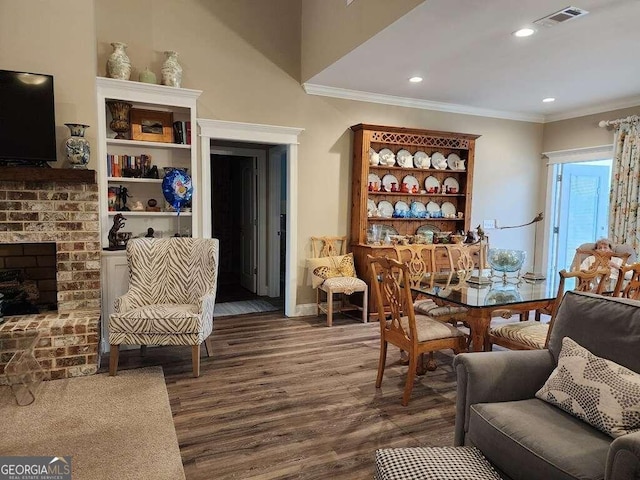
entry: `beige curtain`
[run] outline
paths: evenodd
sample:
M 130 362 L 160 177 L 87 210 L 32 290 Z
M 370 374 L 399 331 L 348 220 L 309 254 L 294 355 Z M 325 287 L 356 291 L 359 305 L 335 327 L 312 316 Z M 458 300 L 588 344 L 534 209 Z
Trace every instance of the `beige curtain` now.
M 640 244 L 640 223 L 638 219 L 638 204 L 640 192 L 640 116 L 633 116 L 619 121 L 607 122 L 615 126 L 614 140 L 613 177 L 610 194 L 609 229 L 610 238 L 614 244 L 629 244 L 637 251 Z

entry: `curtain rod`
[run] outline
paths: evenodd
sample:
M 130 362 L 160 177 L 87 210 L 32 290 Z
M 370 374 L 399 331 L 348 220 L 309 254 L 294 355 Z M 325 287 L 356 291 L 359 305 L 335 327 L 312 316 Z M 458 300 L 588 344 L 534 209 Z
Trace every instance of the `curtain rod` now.
M 616 127 L 621 124 L 628 123 L 635 123 L 640 122 L 640 115 L 633 115 L 625 118 L 618 119 L 614 120 L 603 120 L 599 122 L 599 127 L 603 128 L 611 126 Z

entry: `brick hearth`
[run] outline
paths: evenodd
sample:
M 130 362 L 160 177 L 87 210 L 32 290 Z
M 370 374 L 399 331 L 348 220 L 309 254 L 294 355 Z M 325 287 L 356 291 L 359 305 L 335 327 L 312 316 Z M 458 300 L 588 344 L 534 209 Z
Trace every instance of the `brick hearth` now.
M 100 311 L 100 241 L 98 189 L 93 172 L 49 169 L 20 169 L 17 175 L 13 169 L 4 170 L 0 166 L 0 243 L 31 243 L 56 242 L 57 298 L 59 312 L 37 315 L 25 315 L 5 317 L 5 322 L 0 327 L 0 332 L 34 328 L 40 330 L 40 341 L 36 352 L 49 378 L 61 378 L 96 373 L 98 362 L 98 355 Z M 4 370 L 4 359 L 0 357 L 0 375 Z

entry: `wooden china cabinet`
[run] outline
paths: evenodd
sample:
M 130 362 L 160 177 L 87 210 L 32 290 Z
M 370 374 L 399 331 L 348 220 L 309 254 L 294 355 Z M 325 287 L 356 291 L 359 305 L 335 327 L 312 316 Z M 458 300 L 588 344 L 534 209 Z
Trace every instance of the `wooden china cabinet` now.
M 428 230 L 435 232 L 465 232 L 470 230 L 475 142 L 479 135 L 436 131 L 398 127 L 360 124 L 351 127 L 354 133 L 353 144 L 352 195 L 350 241 L 359 277 L 370 283 L 366 256 L 394 255 L 392 248 L 387 245 L 375 245 L 370 237 L 374 227 L 384 235 L 387 230 L 392 234 L 411 235 Z M 436 265 L 449 266 L 446 247 L 436 248 Z M 389 151 L 396 157 L 390 159 Z M 389 203 L 393 210 L 390 214 Z M 424 219 L 426 209 L 428 217 Z

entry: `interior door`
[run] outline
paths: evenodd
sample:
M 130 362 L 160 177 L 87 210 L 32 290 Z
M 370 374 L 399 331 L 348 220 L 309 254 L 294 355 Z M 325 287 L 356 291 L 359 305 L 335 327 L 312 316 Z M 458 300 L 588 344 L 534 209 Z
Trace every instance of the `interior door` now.
M 608 236 L 608 215 L 611 165 L 586 165 L 578 163 L 569 163 L 562 166 L 562 179 L 560 184 L 558 226 L 558 245 L 556 263 L 556 271 L 563 269 L 569 269 L 577 247 L 583 243 L 594 242 L 599 238 Z
M 242 287 L 254 293 L 257 291 L 256 244 L 257 231 L 256 204 L 256 174 L 257 167 L 255 158 L 248 158 L 243 161 L 241 176 L 242 203 L 241 208 L 240 236 L 241 250 L 240 281 Z

